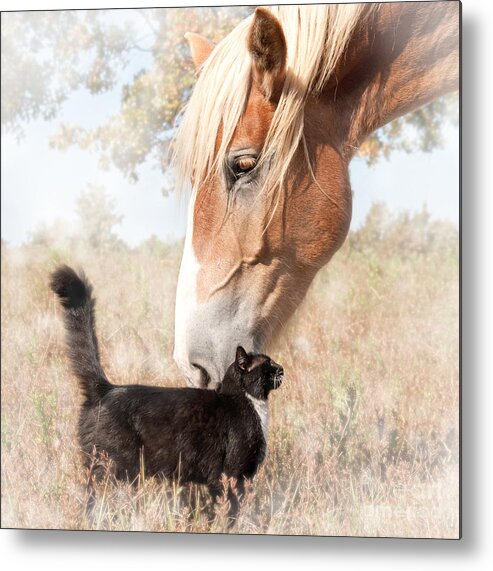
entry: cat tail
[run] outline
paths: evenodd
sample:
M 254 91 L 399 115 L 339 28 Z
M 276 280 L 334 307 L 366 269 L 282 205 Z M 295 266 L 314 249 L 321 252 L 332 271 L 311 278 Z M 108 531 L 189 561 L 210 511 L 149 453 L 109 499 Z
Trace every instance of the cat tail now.
M 98 343 L 95 331 L 95 318 L 94 314 L 95 300 L 92 296 L 92 287 L 83 272 L 78 275 L 73 269 L 66 265 L 61 265 L 51 274 L 50 285 L 51 289 L 58 297 L 63 308 L 67 351 L 73 373 L 78 380 L 82 392 L 86 399 L 86 404 L 97 404 L 112 387 L 105 374 L 100 362 Z

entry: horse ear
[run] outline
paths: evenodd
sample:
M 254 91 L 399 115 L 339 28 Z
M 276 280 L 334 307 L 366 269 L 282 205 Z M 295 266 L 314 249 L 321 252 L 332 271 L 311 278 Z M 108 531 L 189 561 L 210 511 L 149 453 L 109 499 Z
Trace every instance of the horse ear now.
M 278 100 L 280 95 L 286 74 L 286 67 L 287 51 L 286 42 L 280 22 L 270 11 L 264 8 L 256 8 L 248 39 L 248 49 L 251 55 L 253 64 L 252 68 L 253 80 L 267 99 Z
M 207 59 L 214 48 L 215 44 L 206 38 L 196 33 L 189 32 L 185 34 L 185 38 L 188 42 L 191 50 L 192 59 L 198 71 L 201 67 Z
M 246 371 L 249 364 L 249 357 L 245 350 L 242 346 L 238 346 L 236 352 L 236 363 L 241 370 Z

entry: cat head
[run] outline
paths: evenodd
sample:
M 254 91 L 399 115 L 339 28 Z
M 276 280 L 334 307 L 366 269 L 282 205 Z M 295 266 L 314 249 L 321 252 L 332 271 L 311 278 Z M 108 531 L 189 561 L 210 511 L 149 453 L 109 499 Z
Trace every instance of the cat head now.
M 277 389 L 281 385 L 283 378 L 283 368 L 267 356 L 262 354 L 247 353 L 243 347 L 237 346 L 235 361 L 230 365 L 218 390 L 218 392 L 225 394 L 234 394 L 245 393 L 255 398 L 265 400 L 268 396 L 271 390 Z

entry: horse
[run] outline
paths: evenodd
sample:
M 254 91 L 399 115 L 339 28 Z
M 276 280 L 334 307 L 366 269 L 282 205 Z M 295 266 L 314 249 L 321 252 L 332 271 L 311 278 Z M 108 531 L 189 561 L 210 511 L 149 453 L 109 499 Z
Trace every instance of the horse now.
M 258 353 L 275 338 L 304 297 L 316 273 L 331 259 L 347 237 L 351 218 L 352 201 L 348 165 L 367 135 L 391 121 L 459 87 L 459 1 L 260 7 L 216 45 L 194 32 L 186 35 L 199 75 L 174 140 L 174 165 L 181 186 L 191 185 L 187 229 L 176 294 L 174 359 L 189 385 L 213 388 L 223 376 L 238 344 Z

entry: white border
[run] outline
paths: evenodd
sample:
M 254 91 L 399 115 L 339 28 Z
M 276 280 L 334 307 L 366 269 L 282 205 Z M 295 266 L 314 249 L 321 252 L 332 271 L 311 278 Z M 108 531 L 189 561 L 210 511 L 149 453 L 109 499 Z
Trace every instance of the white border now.
M 492 328 L 493 188 L 491 177 L 492 93 L 491 59 L 493 55 L 493 31 L 491 3 L 484 0 L 463 0 L 464 65 L 463 70 L 463 315 L 463 460 L 464 464 L 463 495 L 463 541 L 349 539 L 278 537 L 244 537 L 149 534 L 0 531 L 0 553 L 4 568 L 42 571 L 102 569 L 163 569 L 176 570 L 216 568 L 238 571 L 256 569 L 351 569 L 406 571 L 481 569 L 489 568 L 493 559 L 493 543 L 491 539 L 493 504 L 492 499 L 493 375 L 491 358 L 493 334 Z M 48 0 L 1 0 L 1 9 L 33 9 L 203 5 L 207 2 L 160 2 L 132 0 L 94 0 L 90 3 Z M 208 0 L 209 5 L 224 4 Z M 247 2 L 228 2 L 228 4 L 247 4 Z

